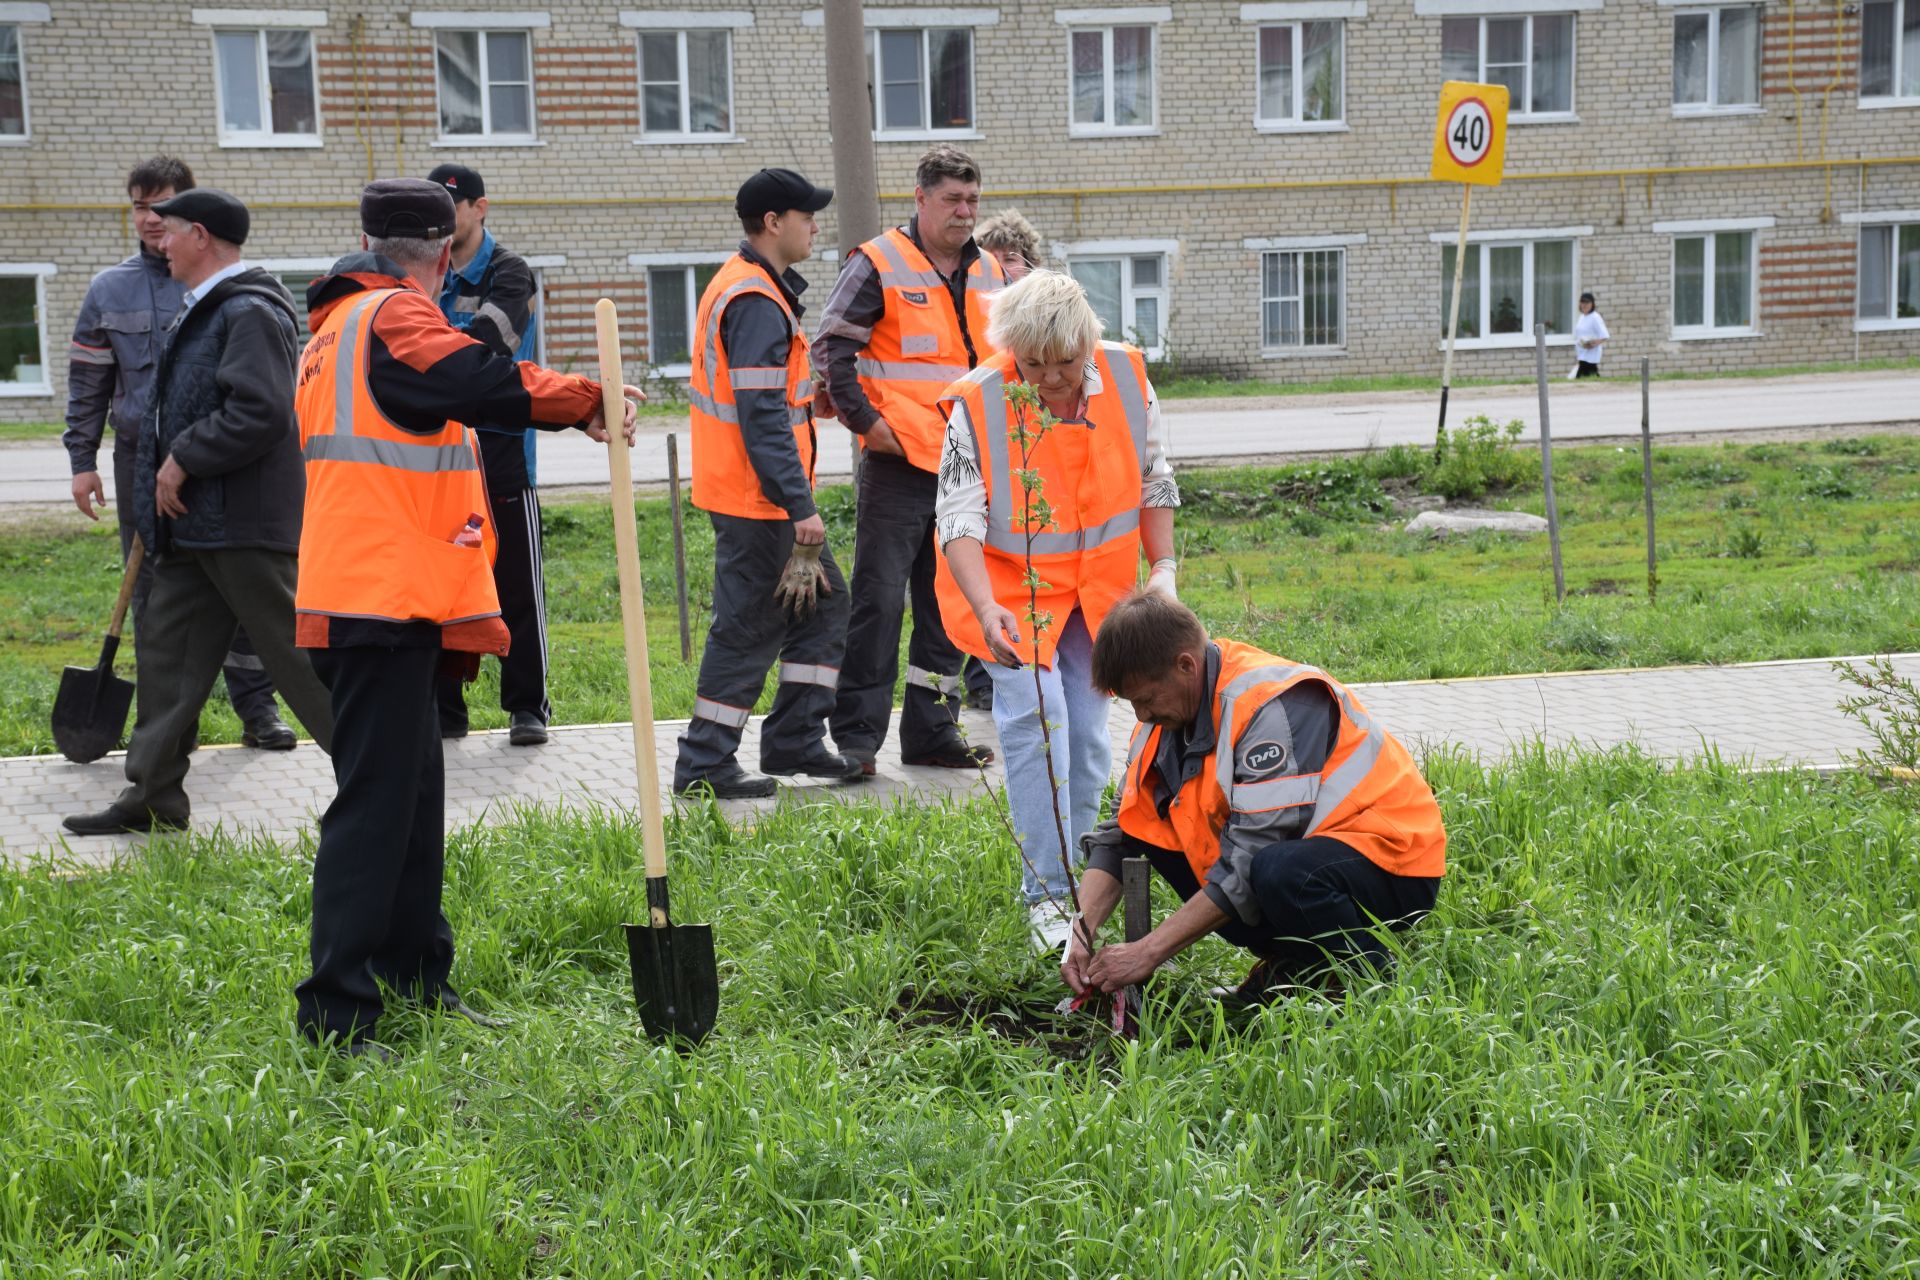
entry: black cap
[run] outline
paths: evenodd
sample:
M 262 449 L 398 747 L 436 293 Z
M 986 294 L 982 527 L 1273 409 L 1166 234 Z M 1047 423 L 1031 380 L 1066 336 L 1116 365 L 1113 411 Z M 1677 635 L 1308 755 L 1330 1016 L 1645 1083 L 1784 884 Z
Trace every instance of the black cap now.
M 454 229 L 453 200 L 446 187 L 437 182 L 407 178 L 388 178 L 369 183 L 363 190 L 360 201 L 360 218 L 362 229 L 367 235 L 377 237 L 402 237 L 431 240 L 450 236 Z
M 155 214 L 202 225 L 212 237 L 235 245 L 243 245 L 250 231 L 250 214 L 243 202 L 230 194 L 214 188 L 198 187 L 180 193 L 152 207 Z
M 736 197 L 736 213 L 743 218 L 752 219 L 771 213 L 784 213 L 791 210 L 801 210 L 811 213 L 825 208 L 833 198 L 832 190 L 816 187 L 798 172 L 782 168 L 764 168 L 742 183 Z
M 435 167 L 428 176 L 427 180 L 444 186 L 455 201 L 472 201 L 485 197 L 484 181 L 478 172 L 466 166 L 450 163 L 446 163 Z

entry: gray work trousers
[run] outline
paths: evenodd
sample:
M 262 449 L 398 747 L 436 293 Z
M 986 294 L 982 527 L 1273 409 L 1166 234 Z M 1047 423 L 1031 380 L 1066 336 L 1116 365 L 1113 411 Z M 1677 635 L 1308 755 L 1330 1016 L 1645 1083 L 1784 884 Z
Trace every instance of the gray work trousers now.
M 762 768 L 801 761 L 819 750 L 834 700 L 848 625 L 850 599 L 845 580 L 829 548 L 821 556 L 829 585 L 812 611 L 797 615 L 776 602 L 774 592 L 794 545 L 792 522 L 711 514 L 716 556 L 712 618 L 698 676 L 694 714 L 678 743 L 675 788 L 731 772 L 743 731 L 776 659 L 781 670 L 777 694 L 760 733 Z
M 121 811 L 184 824 L 191 812 L 184 784 L 200 713 L 238 626 L 244 625 L 253 637 L 265 671 L 322 750 L 331 751 L 333 725 L 329 692 L 316 676 L 306 653 L 294 646 L 294 599 L 298 558 L 290 553 L 255 548 L 192 552 L 172 551 L 156 560 L 147 614 L 150 628 L 136 682 L 136 719 L 126 758 L 127 786 L 113 803 Z
M 278 713 L 273 686 L 244 628 L 236 631 L 233 643 L 222 664 L 231 705 L 244 724 L 249 726 Z M 115 501 L 123 563 L 130 552 L 136 529 L 132 496 L 137 438 L 115 435 L 112 456 Z M 137 671 L 146 631 L 146 604 L 151 591 L 153 569 L 151 559 L 144 559 L 136 577 L 130 608 L 133 619 L 133 644 Z

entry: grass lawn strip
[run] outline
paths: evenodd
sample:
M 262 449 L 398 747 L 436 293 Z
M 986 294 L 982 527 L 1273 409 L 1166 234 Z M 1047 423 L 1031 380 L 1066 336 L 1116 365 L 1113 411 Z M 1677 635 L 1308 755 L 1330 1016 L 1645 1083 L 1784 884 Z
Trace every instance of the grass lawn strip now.
M 1435 914 L 1410 934 L 1393 980 L 1224 1024 L 1199 993 L 1241 969 L 1242 954 L 1208 940 L 1156 980 L 1142 1042 L 1118 1047 L 1084 1023 L 1034 1038 L 1016 1024 L 1058 981 L 1025 945 L 1013 855 L 988 807 L 790 807 L 747 834 L 696 811 L 671 829 L 682 913 L 716 924 L 723 967 L 723 1019 L 703 1051 L 684 1058 L 638 1034 L 617 925 L 641 909 L 638 832 L 602 817 L 533 813 L 453 840 L 447 909 L 460 935 L 456 978 L 475 1002 L 515 1019 L 504 1034 L 402 1012 L 381 1028 L 404 1062 L 374 1070 L 311 1052 L 292 1033 L 292 985 L 305 968 L 309 868 L 280 849 L 204 837 L 163 841 L 117 870 L 78 878 L 0 870 L 0 1274 L 136 1277 L 581 1276 L 1893 1276 L 1920 1257 L 1919 826 L 1910 807 L 1855 780 L 1660 766 L 1625 752 L 1596 758 L 1534 756 L 1489 772 L 1451 757 L 1427 762 L 1451 831 L 1450 877 Z M 932 1015 L 902 1013 L 904 991 Z
M 1404 534 L 1391 502 L 1424 456 L 1410 448 L 1284 468 L 1191 469 L 1181 476 L 1186 503 L 1176 520 L 1183 597 L 1213 629 L 1359 681 L 1463 677 L 1523 672 L 1779 659 L 1914 648 L 1920 597 L 1920 437 L 1863 437 L 1814 442 L 1655 447 L 1661 585 L 1656 606 L 1647 605 L 1638 450 L 1599 445 L 1555 451 L 1569 594 L 1565 608 L 1553 607 L 1546 541 L 1485 534 L 1442 540 Z M 93 663 L 118 580 L 118 551 L 109 528 L 51 515 L 0 531 L 0 755 L 51 752 L 47 717 L 62 666 Z M 603 502 L 549 503 L 545 516 L 551 695 L 558 724 L 618 721 L 627 715 L 609 515 Z M 679 657 L 666 500 L 639 503 L 656 709 L 662 718 L 688 715 L 712 590 L 712 529 L 699 511 L 687 508 L 688 566 L 694 621 L 693 663 Z M 820 497 L 834 547 L 851 549 L 854 518 L 848 489 L 830 486 Z M 501 727 L 496 664 L 467 692 L 475 728 Z M 203 717 L 203 741 L 237 742 L 240 729 L 219 683 Z M 1520 484 L 1489 504 L 1542 512 L 1537 473 L 1521 451 Z

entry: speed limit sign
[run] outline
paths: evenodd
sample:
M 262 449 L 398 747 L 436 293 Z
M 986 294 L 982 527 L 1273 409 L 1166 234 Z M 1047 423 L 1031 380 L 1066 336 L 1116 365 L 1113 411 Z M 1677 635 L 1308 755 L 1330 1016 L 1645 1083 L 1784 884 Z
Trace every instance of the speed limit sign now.
M 1430 174 L 1435 179 L 1485 185 L 1499 185 L 1503 174 L 1505 130 L 1509 99 L 1506 86 L 1456 81 L 1445 82 L 1439 107 Z

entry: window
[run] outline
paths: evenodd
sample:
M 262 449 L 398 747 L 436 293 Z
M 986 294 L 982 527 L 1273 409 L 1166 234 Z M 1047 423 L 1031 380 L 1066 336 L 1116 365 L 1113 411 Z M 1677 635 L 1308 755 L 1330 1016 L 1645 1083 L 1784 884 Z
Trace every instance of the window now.
M 1300 128 L 1341 123 L 1344 116 L 1344 56 L 1343 23 L 1339 21 L 1311 21 L 1260 27 L 1258 34 L 1258 93 L 1256 124 L 1262 128 Z
M 55 272 L 50 264 L 0 265 L 0 396 L 47 396 L 52 394 L 46 359 L 44 280 Z
M 1862 327 L 1920 327 L 1920 222 L 1900 224 L 1863 225 L 1860 229 L 1857 300 L 1857 315 Z
M 533 141 L 534 127 L 530 30 L 441 30 L 437 32 L 437 60 L 440 127 L 443 137 L 480 137 L 515 141 Z
M 1540 239 L 1511 242 L 1469 243 L 1464 270 L 1457 338 L 1488 346 L 1531 345 L 1534 324 L 1544 323 L 1550 336 L 1570 341 L 1575 312 L 1575 241 Z M 1451 307 L 1456 246 L 1448 243 L 1441 250 L 1442 281 L 1440 331 L 1444 339 Z
M 1344 346 L 1344 308 L 1343 304 L 1344 250 L 1278 251 L 1262 253 L 1262 347 L 1269 351 L 1303 348 L 1338 348 Z
M 1756 236 L 1752 230 L 1740 230 L 1676 236 L 1673 243 L 1673 326 L 1675 337 L 1724 335 L 1752 332 L 1754 309 Z
M 868 31 L 868 53 L 870 102 L 876 135 L 900 134 L 917 135 L 972 132 L 974 123 L 973 32 L 966 27 Z
M 1920 0 L 1870 0 L 1861 6 L 1860 95 L 1864 104 L 1887 105 L 1920 103 Z
M 1156 27 L 1144 25 L 1070 30 L 1070 132 L 1085 135 L 1139 134 L 1153 132 L 1157 122 L 1155 72 Z
M 1162 354 L 1166 332 L 1168 251 L 1129 252 L 1124 244 L 1115 244 L 1107 252 L 1100 246 L 1066 247 L 1065 257 L 1070 274 L 1083 286 L 1108 340 L 1130 342 L 1157 359 Z
M 28 137 L 28 122 L 24 62 L 20 26 L 0 23 L 0 142 L 23 141 Z
M 732 136 L 731 32 L 720 30 L 644 31 L 638 35 L 642 136 L 648 140 L 681 139 L 702 136 L 713 138 Z
M 690 371 L 692 345 L 695 335 L 695 316 L 701 295 L 726 260 L 721 257 L 709 262 L 652 266 L 648 270 L 649 359 L 659 373 L 685 377 Z
M 1444 78 L 1506 85 L 1510 93 L 1510 118 L 1517 121 L 1572 117 L 1573 103 L 1575 20 L 1572 14 L 1539 14 L 1496 17 L 1445 18 L 1442 23 L 1442 58 Z
M 223 146 L 317 145 L 319 140 L 314 50 L 311 31 L 299 29 L 215 30 L 219 135 Z
M 1758 5 L 1678 11 L 1674 18 L 1673 75 L 1673 103 L 1677 113 L 1690 113 L 1758 107 L 1761 19 Z

